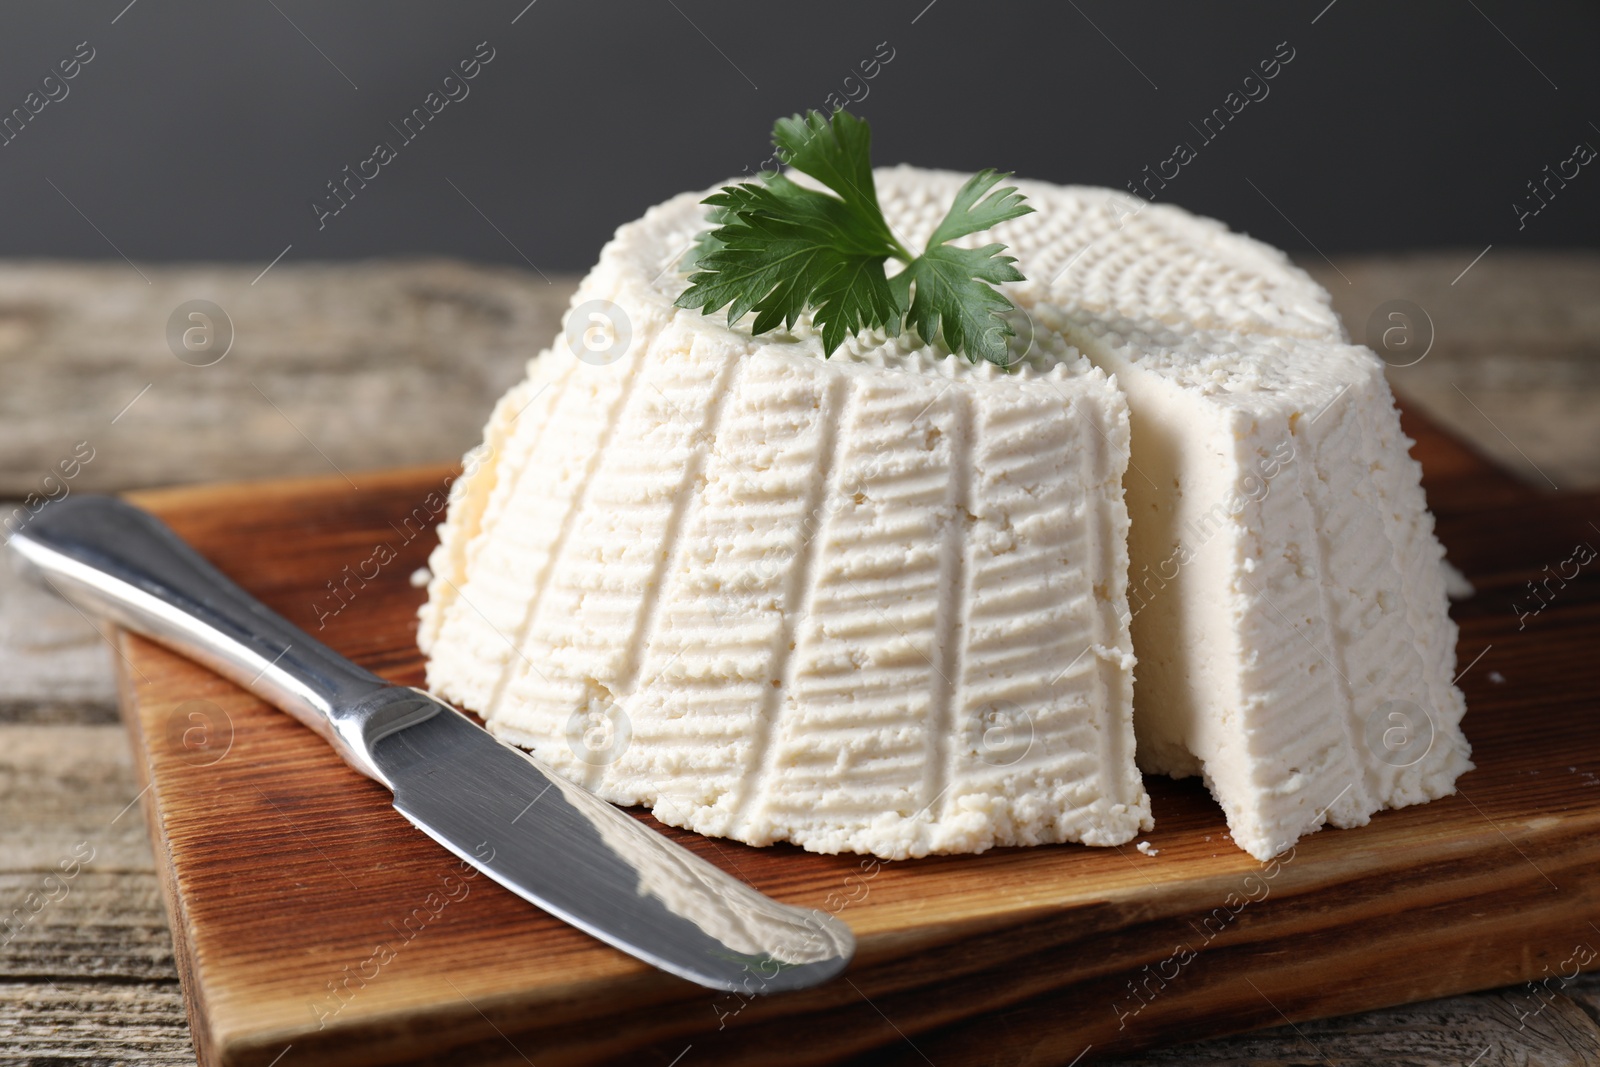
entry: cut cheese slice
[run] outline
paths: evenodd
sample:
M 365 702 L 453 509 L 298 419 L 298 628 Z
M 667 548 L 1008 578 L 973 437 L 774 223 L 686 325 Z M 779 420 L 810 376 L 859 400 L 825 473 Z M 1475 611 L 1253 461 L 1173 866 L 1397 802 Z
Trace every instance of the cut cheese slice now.
M 1125 484 L 1132 521 L 1130 595 L 1134 641 L 1140 657 L 1135 706 L 1141 766 L 1178 777 L 1200 772 L 1226 812 L 1235 842 L 1259 858 L 1268 858 L 1324 824 L 1360 826 L 1377 810 L 1425 801 L 1453 792 L 1456 777 L 1471 766 L 1459 725 L 1465 706 L 1452 682 L 1456 630 L 1447 613 L 1441 553 L 1380 363 L 1367 349 L 1300 338 L 1177 332 L 1163 326 L 1078 317 L 1071 330 L 1101 366 L 1114 370 L 1134 412 L 1133 461 Z

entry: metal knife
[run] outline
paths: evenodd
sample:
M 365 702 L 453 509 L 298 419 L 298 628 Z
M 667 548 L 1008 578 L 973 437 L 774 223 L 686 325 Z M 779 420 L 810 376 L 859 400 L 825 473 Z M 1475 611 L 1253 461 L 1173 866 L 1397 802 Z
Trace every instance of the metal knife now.
M 350 766 L 392 790 L 396 810 L 446 849 L 533 904 L 642 961 L 710 988 L 760 993 L 813 986 L 841 972 L 851 959 L 855 942 L 848 927 L 832 915 L 775 902 L 561 776 L 529 755 L 498 740 L 453 708 L 416 689 L 394 685 L 341 656 L 252 598 L 149 513 L 114 497 L 76 496 L 47 505 L 9 541 L 26 570 L 74 603 L 185 654 L 278 707 L 321 735 Z

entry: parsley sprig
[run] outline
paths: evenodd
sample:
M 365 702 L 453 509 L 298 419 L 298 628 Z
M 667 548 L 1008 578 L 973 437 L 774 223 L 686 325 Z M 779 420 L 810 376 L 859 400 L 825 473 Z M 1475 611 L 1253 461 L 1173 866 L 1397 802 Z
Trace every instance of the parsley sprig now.
M 967 181 L 920 256 L 911 254 L 894 235 L 879 207 L 871 167 L 871 131 L 867 123 L 840 109 L 829 118 L 816 111 L 776 121 L 772 136 L 783 162 L 823 184 L 830 193 L 802 186 L 780 173 L 763 175 L 763 182 L 728 186 L 702 202 L 712 207 L 712 228 L 701 234 L 691 255 L 693 272 L 676 305 L 712 314 L 726 307 L 730 324 L 754 311 L 753 334 L 762 334 L 781 325 L 790 329 L 808 307 L 821 332 L 825 356 L 833 354 L 848 336 L 876 327 L 898 336 L 906 319 L 926 343 L 941 336 L 951 352 L 1005 366 L 1012 327 L 1002 316 L 1014 306 L 993 285 L 1025 279 L 998 243 L 971 250 L 948 243 L 1033 211 L 1014 187 L 994 188 L 1011 175 L 985 169 Z M 884 268 L 891 258 L 905 265 L 891 278 Z

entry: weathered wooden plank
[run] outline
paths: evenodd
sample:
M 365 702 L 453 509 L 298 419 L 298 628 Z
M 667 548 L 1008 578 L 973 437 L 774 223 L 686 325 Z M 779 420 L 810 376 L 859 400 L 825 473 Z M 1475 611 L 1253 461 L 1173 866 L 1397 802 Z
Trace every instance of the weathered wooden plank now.
M 93 858 L 82 865 L 89 871 L 151 872 L 155 870 L 138 807 L 130 807 L 138 793 L 126 743 L 116 725 L 12 725 L 0 725 L 0 874 L 46 874 L 60 869 L 60 864 L 93 851 Z
M 53 982 L 83 980 L 168 983 L 177 979 L 171 937 L 162 904 L 159 882 L 154 872 L 109 869 L 95 870 L 91 860 L 74 876 L 60 872 L 0 873 L 0 899 L 9 908 L 0 918 L 0 981 Z
M 1307 1063 L 1412 1066 L 1439 1064 L 1478 1067 L 1593 1067 L 1600 1062 L 1600 1027 L 1574 1003 L 1563 996 L 1526 997 L 1515 989 L 1466 997 L 1452 997 L 1402 1008 L 1382 1010 L 1334 1019 L 1310 1021 L 1226 1039 L 1196 1043 L 1143 1056 L 1116 1060 L 1117 1067 L 1288 1067 Z
M 1354 341 L 1381 347 L 1385 328 L 1402 327 L 1389 338 L 1390 383 L 1451 431 L 1467 439 L 1532 486 L 1576 489 L 1600 485 L 1600 300 L 1600 253 L 1589 251 L 1531 252 L 1495 248 L 1463 274 L 1480 250 L 1337 258 L 1336 266 L 1312 255 L 1297 261 L 1327 288 Z M 1406 312 L 1405 301 L 1425 312 L 1395 319 L 1373 314 L 1381 309 Z
M 1581 1006 L 1596 1022 L 1600 1024 L 1600 972 L 1579 975 L 1561 986 L 1559 992 Z M 1600 931 L 1597 931 L 1594 939 L 1588 943 L 1600 949 Z
M 0 1063 L 86 1067 L 192 1067 L 195 1061 L 183 1012 L 182 993 L 175 977 L 160 983 L 94 983 L 67 980 L 23 983 L 0 981 Z
M 154 1067 L 195 1062 L 169 932 L 145 827 L 136 802 L 137 792 L 125 733 L 119 725 L 82 726 L 75 705 L 63 716 L 40 706 L 38 718 L 65 718 L 59 725 L 0 723 L 0 1063 L 123 1064 Z M 20 611 L 14 599 L 0 600 L 0 617 Z
M 0 562 L 0 723 L 41 718 L 43 709 L 51 709 L 47 721 L 60 722 L 70 715 L 81 721 L 115 721 L 115 686 L 111 668 L 113 650 L 106 636 L 111 631 L 102 623 L 93 624 L 58 596 L 23 579 L 8 559 Z M 10 514 L 10 508 L 0 502 L 0 516 Z
M 120 264 L 4 263 L 0 271 L 0 497 L 62 491 L 100 490 L 223 479 L 364 470 L 456 458 L 477 441 L 493 400 L 521 375 L 523 364 L 554 338 L 576 279 L 562 276 L 552 284 L 529 272 L 440 261 L 375 264 L 280 264 L 253 285 L 260 268 L 202 265 L 148 268 L 149 283 Z M 197 298 L 223 309 L 233 328 L 232 349 L 210 366 L 224 335 L 220 319 L 210 349 L 177 356 L 168 340 L 169 318 Z M 182 313 L 176 328 L 205 329 Z M 60 480 L 63 462 L 76 476 Z

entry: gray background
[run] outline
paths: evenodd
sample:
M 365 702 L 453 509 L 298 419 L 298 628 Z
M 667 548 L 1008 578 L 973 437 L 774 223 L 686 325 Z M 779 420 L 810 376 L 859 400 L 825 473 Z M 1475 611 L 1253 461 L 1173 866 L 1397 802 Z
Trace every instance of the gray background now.
M 0 111 L 8 112 L 82 40 L 97 51 L 61 102 L 48 105 L 0 155 L 0 256 L 127 257 L 137 263 L 190 258 L 265 264 L 291 244 L 286 261 L 432 252 L 567 271 L 585 269 L 614 227 L 667 196 L 759 166 L 773 117 L 822 104 L 883 41 L 895 51 L 854 110 L 875 123 L 877 160 L 969 169 L 991 165 L 1037 179 L 1122 186 L 1187 139 L 1200 154 L 1160 196 L 1295 251 L 1334 253 L 1388 248 L 1600 245 L 1600 165 L 1591 165 L 1520 232 L 1512 203 L 1581 140 L 1600 148 L 1600 103 L 1595 70 L 1600 14 L 1593 4 L 1456 0 L 1398 5 L 1347 0 L 1249 4 L 967 3 L 956 0 L 764 5 L 678 0 L 602 4 L 555 0 L 452 3 L 384 2 L 100 0 L 90 3 L 9 6 L 0 22 Z M 320 232 L 309 203 L 346 164 L 354 165 L 481 40 L 496 50 L 464 101 L 450 105 Z M 1191 129 L 1285 40 L 1295 60 L 1208 146 Z

